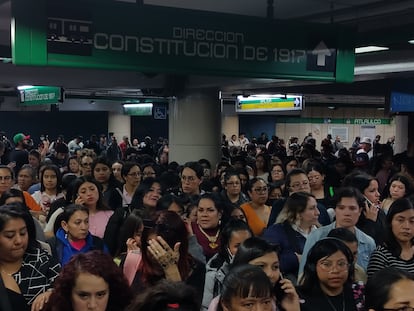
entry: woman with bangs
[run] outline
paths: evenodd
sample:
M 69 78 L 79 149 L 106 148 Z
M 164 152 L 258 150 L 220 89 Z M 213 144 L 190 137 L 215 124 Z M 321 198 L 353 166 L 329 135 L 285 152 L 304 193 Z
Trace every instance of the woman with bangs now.
M 48 301 L 53 283 L 60 271 L 61 266 L 46 253 L 36 239 L 36 231 L 34 222 L 32 217 L 25 207 L 20 203 L 13 203 L 0 206 L 0 309 L 3 310 L 36 311 L 41 310 Z
M 270 311 L 275 310 L 274 301 L 274 294 L 272 285 L 264 272 L 260 268 L 249 265 L 242 265 L 231 270 L 224 280 L 224 285 L 217 311 L 238 311 L 247 310 Z
M 193 258 L 188 251 L 188 234 L 187 229 L 181 217 L 174 212 L 170 211 L 161 211 L 152 228 L 145 228 L 141 239 L 142 259 L 140 263 L 136 274 L 131 286 L 134 292 L 138 293 L 141 290 L 156 284 L 161 280 L 165 279 L 170 282 L 178 282 L 182 281 L 194 287 L 199 295 L 198 299 L 201 301 L 204 286 L 205 272 L 205 265 Z
M 324 238 L 316 243 L 310 250 L 307 257 L 303 275 L 299 281 L 298 293 L 302 301 L 301 306 L 301 311 L 317 311 L 321 310 L 340 311 L 356 311 L 363 310 L 363 296 L 361 286 L 352 283 L 354 270 L 353 263 L 353 255 L 349 248 L 340 240 L 336 238 Z
M 247 264 L 258 267 L 264 272 L 271 284 L 272 295 L 276 298 L 272 301 L 273 306 L 271 310 L 275 310 L 296 311 L 300 310 L 299 299 L 294 286 L 290 280 L 284 279 L 279 269 L 279 263 L 278 246 L 270 244 L 264 240 L 256 237 L 251 237 L 242 242 L 239 246 L 230 268 L 230 272 L 237 267 L 242 266 Z M 220 294 L 213 299 L 208 309 L 210 311 L 215 311 L 220 309 L 219 302 L 223 300 L 221 296 L 225 289 L 225 285 L 223 285 L 223 289 Z
M 35 200 L 41 207 L 44 216 L 39 216 L 39 220 L 42 224 L 46 225 L 46 217 L 49 212 L 51 204 L 58 199 L 64 197 L 62 190 L 62 175 L 59 168 L 53 164 L 48 164 L 41 168 L 40 177 L 40 189 L 32 194 L 32 196 Z

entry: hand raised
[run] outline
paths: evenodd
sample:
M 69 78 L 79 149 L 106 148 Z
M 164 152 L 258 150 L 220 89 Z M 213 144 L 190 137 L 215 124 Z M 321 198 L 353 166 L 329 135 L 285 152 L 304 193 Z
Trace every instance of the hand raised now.
M 180 242 L 177 242 L 174 246 L 173 250 L 168 244 L 161 236 L 157 236 L 157 238 L 149 240 L 149 244 L 148 249 L 153 257 L 163 268 L 163 269 L 167 269 L 169 266 L 176 265 L 178 262 L 180 254 L 179 253 Z

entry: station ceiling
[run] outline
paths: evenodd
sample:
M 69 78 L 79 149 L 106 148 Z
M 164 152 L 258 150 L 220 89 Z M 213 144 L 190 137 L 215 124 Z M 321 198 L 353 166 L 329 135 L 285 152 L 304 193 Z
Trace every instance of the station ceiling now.
M 10 42 L 11 0 L 0 0 L 0 57 L 4 58 L 0 66 L 0 94 L 12 94 L 18 84 L 58 84 L 75 96 L 86 97 L 98 94 L 105 96 L 123 95 L 128 96 L 145 93 L 166 94 L 165 89 L 170 88 L 173 93 L 175 87 L 196 88 L 204 88 L 208 87 L 220 89 L 229 98 L 235 94 L 261 92 L 298 92 L 313 98 L 316 102 L 333 101 L 335 97 L 352 96 L 369 96 L 373 98 L 384 97 L 394 88 L 414 93 L 414 45 L 407 42 L 414 39 L 414 1 L 402 0 L 239 0 L 143 0 L 144 4 L 253 16 L 265 18 L 271 16 L 275 19 L 283 20 L 345 25 L 353 27 L 357 30 L 357 46 L 380 45 L 390 47 L 387 51 L 356 55 L 355 79 L 354 83 L 333 83 L 294 80 L 235 78 L 189 75 L 172 76 L 163 74 L 149 75 L 143 73 L 115 71 L 89 70 L 70 68 L 50 68 L 15 66 L 9 62 L 11 51 Z M 142 2 L 142 0 L 117 0 L 127 2 Z

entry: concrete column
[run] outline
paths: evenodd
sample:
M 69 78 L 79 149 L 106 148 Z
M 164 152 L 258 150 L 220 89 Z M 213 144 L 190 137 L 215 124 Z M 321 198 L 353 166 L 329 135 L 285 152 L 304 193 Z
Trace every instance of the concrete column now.
M 408 116 L 404 116 L 398 115 L 394 117 L 395 125 L 395 139 L 394 150 L 394 154 L 400 153 L 406 150 L 407 149 L 408 137 L 409 136 L 408 129 Z
M 113 132 L 118 142 L 121 142 L 123 136 L 125 135 L 129 137 L 130 139 L 131 131 L 131 120 L 129 115 L 125 115 L 113 112 L 110 112 L 108 116 L 108 132 Z
M 203 89 L 201 90 L 189 90 L 171 102 L 169 108 L 169 142 L 170 146 L 169 157 L 169 161 L 175 161 L 182 165 L 188 161 L 197 161 L 202 158 L 209 159 L 213 168 L 220 159 L 221 131 L 221 104 L 218 95 L 218 89 Z

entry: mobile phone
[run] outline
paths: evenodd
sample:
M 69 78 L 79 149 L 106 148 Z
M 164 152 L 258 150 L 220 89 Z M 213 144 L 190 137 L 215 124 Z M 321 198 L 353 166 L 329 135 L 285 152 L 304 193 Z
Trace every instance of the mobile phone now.
M 280 277 L 278 281 L 276 283 L 274 288 L 275 292 L 276 301 L 280 303 L 283 299 L 285 295 L 285 291 L 281 288 L 282 285 L 280 281 L 283 280 L 283 276 L 281 272 L 280 275 Z
M 365 196 L 364 197 L 369 207 L 374 206 L 378 208 L 379 208 L 377 204 L 375 204 L 371 201 Z

